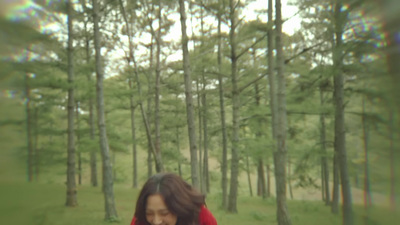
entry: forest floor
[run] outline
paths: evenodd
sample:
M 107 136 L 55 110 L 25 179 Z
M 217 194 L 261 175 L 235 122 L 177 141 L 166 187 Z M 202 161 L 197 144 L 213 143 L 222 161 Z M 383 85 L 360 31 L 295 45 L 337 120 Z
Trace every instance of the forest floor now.
M 322 201 L 322 196 L 320 188 L 310 187 L 292 187 L 293 198 L 291 198 L 288 187 L 287 198 L 293 200 L 316 201 Z M 371 195 L 373 204 L 379 206 L 385 207 L 389 207 L 390 203 L 389 197 L 382 193 L 372 192 Z M 352 191 L 352 196 L 353 204 L 364 205 L 364 193 L 363 189 L 355 187 L 354 188 L 354 184 L 351 189 Z M 239 177 L 239 182 L 242 186 L 238 188 L 243 192 L 249 193 L 249 187 L 248 178 L 246 172 L 242 171 Z M 209 156 L 209 167 L 211 171 L 220 171 L 220 167 L 219 163 L 217 159 Z M 251 184 L 253 193 L 255 193 L 257 185 L 257 174 L 251 172 L 250 176 Z M 271 183 L 271 195 L 274 196 L 275 194 L 275 184 L 274 179 L 272 174 Z M 190 152 L 188 148 L 187 150 L 182 151 L 183 155 L 189 160 L 190 156 Z M 315 182 L 318 184 L 322 183 L 317 179 Z M 330 187 L 333 187 L 333 183 L 330 181 Z M 340 197 L 338 201 L 341 201 Z M 243 184 L 248 184 L 244 186 Z M 332 191 L 332 189 L 329 190 Z

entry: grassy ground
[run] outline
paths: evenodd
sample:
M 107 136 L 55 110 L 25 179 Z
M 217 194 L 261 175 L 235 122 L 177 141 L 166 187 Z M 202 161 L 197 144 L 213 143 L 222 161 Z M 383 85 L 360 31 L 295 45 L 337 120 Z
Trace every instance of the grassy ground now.
M 110 224 L 104 221 L 104 209 L 103 196 L 99 188 L 83 186 L 78 188 L 78 196 L 79 206 L 74 208 L 68 208 L 64 206 L 65 198 L 65 186 L 54 184 L 28 184 L 24 182 L 1 182 L 0 189 L 1 196 L 0 207 L 0 218 L 2 218 L 2 224 L 27 225 L 73 225 Z M 219 209 L 219 196 L 215 195 L 210 195 L 207 199 L 208 206 L 215 216 L 219 225 L 266 224 L 272 225 L 276 224 L 275 213 L 276 207 L 274 199 L 263 200 L 255 197 L 239 197 L 238 202 L 238 214 L 229 214 Z M 332 225 L 341 224 L 341 217 L 330 213 L 329 207 L 324 206 L 322 202 L 316 201 L 289 201 L 289 209 L 291 216 L 292 224 L 303 225 Z M 116 204 L 120 220 L 120 224 L 129 224 L 133 214 L 135 199 L 138 193 L 138 189 L 133 189 L 116 185 L 115 190 Z M 368 214 L 369 218 L 368 223 L 364 223 L 366 213 L 360 206 L 355 206 L 356 224 L 385 225 L 396 225 L 400 219 L 400 215 L 392 212 L 384 208 L 372 208 Z

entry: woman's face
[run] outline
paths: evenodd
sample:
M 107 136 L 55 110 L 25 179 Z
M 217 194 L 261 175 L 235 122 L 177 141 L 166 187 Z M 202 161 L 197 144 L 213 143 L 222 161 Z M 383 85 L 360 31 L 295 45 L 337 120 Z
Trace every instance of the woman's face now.
M 159 194 L 153 194 L 155 195 L 151 195 L 147 198 L 146 209 L 146 220 L 152 225 L 176 225 L 177 220 L 177 216 L 176 215 L 171 213 L 167 207 L 162 196 Z

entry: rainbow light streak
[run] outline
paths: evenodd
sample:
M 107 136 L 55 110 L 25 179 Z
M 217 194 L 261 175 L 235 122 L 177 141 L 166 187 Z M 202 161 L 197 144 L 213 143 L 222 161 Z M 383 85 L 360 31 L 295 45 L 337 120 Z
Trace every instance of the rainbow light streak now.
M 343 35 L 347 38 L 352 39 L 362 38 L 366 35 L 372 35 L 372 39 L 367 41 L 373 44 L 375 48 L 381 48 L 385 46 L 385 34 L 379 31 L 381 27 L 377 17 L 370 16 L 366 15 L 365 10 L 361 10 L 354 12 L 349 15 L 349 21 L 350 21 L 349 25 L 350 29 Z
M 10 9 L 5 15 L 6 19 L 13 21 L 29 20 L 37 15 L 37 12 L 38 6 L 35 4 L 30 0 L 25 0 L 13 5 Z M 7 3 L 10 4 L 12 3 Z
M 3 90 L 3 95 L 7 97 L 8 98 L 14 98 L 16 93 L 16 91 L 14 90 Z

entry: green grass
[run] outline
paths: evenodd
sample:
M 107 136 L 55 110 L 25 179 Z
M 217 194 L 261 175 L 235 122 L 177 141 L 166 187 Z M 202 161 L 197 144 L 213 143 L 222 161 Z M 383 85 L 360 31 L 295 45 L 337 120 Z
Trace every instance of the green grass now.
M 2 218 L 2 224 L 27 225 L 73 225 L 110 224 L 104 220 L 104 205 L 103 196 L 99 187 L 95 187 L 82 186 L 78 187 L 78 206 L 73 208 L 65 207 L 65 187 L 61 185 L 35 183 L 29 184 L 22 182 L 1 182 L 0 189 L 1 196 L 0 207 L 0 218 Z M 246 224 L 259 225 L 263 224 L 276 225 L 276 206 L 273 198 L 264 200 L 256 197 L 238 197 L 238 214 L 231 214 L 219 209 L 219 195 L 208 195 L 207 200 L 208 206 L 217 219 L 219 225 L 238 225 Z M 303 225 L 332 225 L 341 224 L 341 216 L 330 213 L 330 208 L 326 206 L 320 201 L 288 201 L 289 212 L 291 216 L 292 224 Z M 116 205 L 119 216 L 119 224 L 129 224 L 134 210 L 135 200 L 138 193 L 138 189 L 132 189 L 126 186 L 116 185 L 115 190 Z M 392 212 L 384 208 L 372 208 L 369 213 L 369 223 L 364 223 L 366 213 L 362 207 L 354 206 L 356 224 L 383 225 L 395 225 L 400 219 L 400 215 Z

